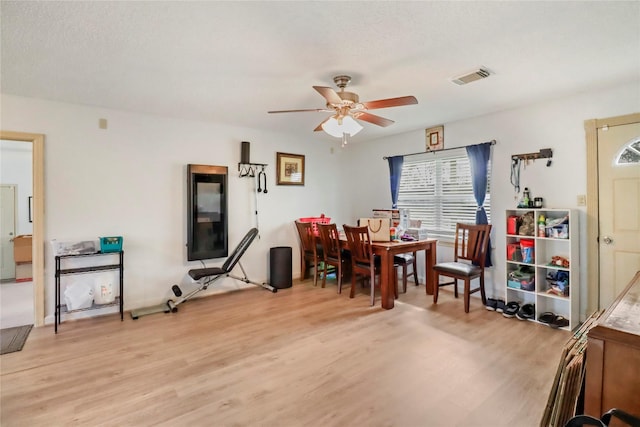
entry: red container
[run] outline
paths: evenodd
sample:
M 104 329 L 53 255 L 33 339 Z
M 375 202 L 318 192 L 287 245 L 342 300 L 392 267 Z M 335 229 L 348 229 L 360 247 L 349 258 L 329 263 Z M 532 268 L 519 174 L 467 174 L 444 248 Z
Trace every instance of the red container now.
M 527 263 L 534 263 L 535 258 L 534 251 L 535 241 L 532 239 L 521 239 L 520 242 L 522 262 Z
M 312 229 L 315 235 L 317 236 L 319 235 L 319 231 L 317 227 L 317 223 L 323 224 L 327 224 L 331 223 L 331 218 L 327 217 L 323 214 L 321 214 L 320 217 L 305 217 L 299 218 L 300 223 L 301 222 L 308 222 L 312 223 Z
M 522 261 L 522 257 L 521 252 L 520 245 L 516 243 L 512 243 L 507 245 L 507 259 L 511 261 L 515 261 L 519 262 Z
M 515 215 L 512 215 L 508 217 L 507 222 L 507 234 L 510 235 L 517 235 L 517 225 L 519 217 Z
M 534 247 L 534 240 L 532 239 L 521 239 L 520 242 L 521 246 L 524 247 Z

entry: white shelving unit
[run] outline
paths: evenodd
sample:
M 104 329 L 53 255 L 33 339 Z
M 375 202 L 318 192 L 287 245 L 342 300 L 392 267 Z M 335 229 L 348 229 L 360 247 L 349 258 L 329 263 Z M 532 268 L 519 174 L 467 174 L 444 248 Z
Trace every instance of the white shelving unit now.
M 506 211 L 507 225 L 506 243 L 507 247 L 505 302 L 518 301 L 521 305 L 529 303 L 535 305 L 535 317 L 533 321 L 537 322 L 542 313 L 549 312 L 563 316 L 570 321 L 568 326 L 561 329 L 572 330 L 579 324 L 579 245 L 578 241 L 579 231 L 578 216 L 576 211 L 569 209 L 519 208 Z M 535 285 L 531 290 L 519 289 L 509 286 L 510 273 L 524 266 L 533 271 Z M 535 225 L 532 234 L 520 235 L 518 229 L 515 234 L 509 227 L 510 217 L 522 217 L 529 212 L 533 214 Z M 568 273 L 568 287 L 563 295 L 556 295 L 546 278 L 549 273 L 554 274 L 560 271 Z M 523 239 L 533 243 L 533 252 L 531 262 L 525 262 L 517 256 L 517 251 L 509 250 L 509 245 L 516 245 L 520 247 Z M 556 222 L 563 218 L 567 219 L 561 224 L 553 228 L 546 227 L 546 237 L 539 237 L 538 232 L 538 220 L 541 215 Z M 561 256 L 570 262 L 568 267 L 557 265 L 551 263 L 553 256 Z M 511 286 L 518 286 L 512 281 Z M 516 256 L 508 257 L 515 252 Z

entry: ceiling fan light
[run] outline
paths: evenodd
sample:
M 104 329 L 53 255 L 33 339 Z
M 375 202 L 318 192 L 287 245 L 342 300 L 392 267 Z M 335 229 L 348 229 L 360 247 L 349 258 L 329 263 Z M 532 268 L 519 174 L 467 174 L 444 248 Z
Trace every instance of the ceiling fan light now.
M 342 138 L 343 134 L 347 134 L 351 136 L 355 135 L 363 129 L 361 125 L 350 116 L 345 116 L 341 119 L 342 123 L 339 123 L 338 119 L 332 117 L 326 121 L 322 125 L 322 129 L 328 134 L 334 137 L 338 138 Z

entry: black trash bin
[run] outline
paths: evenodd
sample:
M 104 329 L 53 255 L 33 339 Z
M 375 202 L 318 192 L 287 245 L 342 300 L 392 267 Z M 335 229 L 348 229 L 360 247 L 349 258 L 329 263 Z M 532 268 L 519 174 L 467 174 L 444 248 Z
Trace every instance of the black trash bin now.
M 292 247 L 274 247 L 270 249 L 270 285 L 277 289 L 289 288 L 292 287 Z

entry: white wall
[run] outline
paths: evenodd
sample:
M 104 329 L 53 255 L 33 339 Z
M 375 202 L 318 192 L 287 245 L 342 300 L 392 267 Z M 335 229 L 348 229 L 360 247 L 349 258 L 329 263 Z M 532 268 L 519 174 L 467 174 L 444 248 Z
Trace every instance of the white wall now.
M 250 279 L 262 282 L 268 279 L 268 249 L 274 246 L 291 246 L 293 250 L 293 275 L 298 278 L 300 267 L 298 238 L 292 221 L 296 218 L 324 213 L 342 222 L 344 208 L 336 194 L 343 184 L 339 176 L 344 157 L 337 142 L 302 141 L 287 135 L 201 122 L 178 120 L 6 95 L 1 95 L 2 129 L 45 134 L 45 239 L 67 241 L 94 239 L 100 236 L 124 236 L 125 264 L 125 310 L 158 303 L 172 296 L 171 285 L 187 280 L 187 269 L 200 267 L 200 262 L 186 262 L 186 165 L 190 163 L 229 166 L 229 237 L 230 252 L 249 229 L 256 225 L 254 197 L 255 181 L 238 177 L 241 141 L 251 141 L 251 161 L 268 164 L 267 172 L 269 193 L 258 195 L 260 239 L 253 243 L 241 261 Z M 304 187 L 275 185 L 276 152 L 303 154 L 306 158 L 306 174 Z M 54 276 L 52 250 L 46 244 L 46 316 L 53 313 Z M 223 287 L 218 284 L 207 292 L 247 286 L 231 279 L 224 279 Z M 108 130 L 98 129 L 99 118 L 108 119 Z M 221 265 L 223 259 L 206 265 Z
M 574 208 L 580 211 L 580 236 L 586 234 L 586 207 L 577 206 L 577 196 L 586 194 L 586 176 L 586 160 L 584 120 L 616 116 L 640 111 L 640 85 L 638 82 L 580 94 L 567 98 L 541 103 L 445 124 L 444 137 L 445 149 L 496 140 L 492 153 L 492 222 L 494 226 L 492 236 L 494 249 L 493 258 L 494 267 L 488 276 L 487 292 L 489 296 L 504 297 L 506 248 L 505 243 L 506 224 L 505 210 L 516 207 L 514 190 L 510 182 L 511 155 L 536 152 L 543 148 L 551 148 L 553 152 L 552 166 L 548 167 L 543 159 L 522 167 L 520 179 L 521 189 L 528 186 L 533 197 L 543 197 L 546 208 Z M 345 193 L 355 196 L 351 208 L 351 216 L 356 217 L 369 212 L 372 207 L 390 207 L 390 197 L 387 162 L 382 160 L 383 156 L 420 152 L 425 150 L 424 130 L 420 130 L 382 139 L 369 143 L 351 145 L 347 156 L 357 169 L 348 182 Z M 583 238 L 580 242 L 581 315 L 586 308 L 586 243 Z M 438 259 L 451 257 L 451 248 L 439 245 Z M 440 124 L 425 122 L 425 128 Z
M 16 185 L 16 201 L 17 207 L 16 230 L 17 235 L 32 234 L 32 223 L 29 222 L 28 197 L 32 195 L 32 144 L 23 142 L 9 141 L 2 140 L 0 143 L 0 184 Z
M 372 208 L 388 207 L 390 203 L 388 167 L 382 156 L 424 151 L 424 131 L 420 130 L 374 141 L 348 145 L 347 150 L 340 150 L 338 143 L 302 141 L 287 135 L 201 122 L 179 120 L 2 95 L 2 129 L 45 134 L 45 239 L 75 240 L 110 235 L 124 235 L 125 262 L 126 310 L 157 303 L 171 296 L 170 285 L 184 281 L 187 270 L 200 264 L 186 262 L 186 164 L 191 163 L 229 166 L 230 177 L 230 241 L 232 247 L 254 223 L 254 182 L 236 177 L 241 141 L 251 141 L 251 161 L 268 163 L 269 194 L 258 196 L 261 239 L 253 244 L 242 260 L 250 278 L 261 281 L 268 279 L 268 248 L 275 246 L 293 246 L 294 277 L 299 275 L 299 248 L 293 220 L 299 217 L 326 213 L 338 224 L 353 223 L 356 218 L 369 215 Z M 576 195 L 586 194 L 586 174 L 584 120 L 640 112 L 640 86 L 636 82 L 456 122 L 445 124 L 445 148 L 478 143 L 494 139 L 492 196 L 494 260 L 495 267 L 488 278 L 488 295 L 504 295 L 505 210 L 515 206 L 513 189 L 509 183 L 511 155 L 553 148 L 553 165 L 547 169 L 541 160 L 521 171 L 521 186 L 530 188 L 533 196 L 544 197 L 546 207 L 578 208 L 581 212 L 581 235 L 586 229 L 584 207 L 576 206 Z M 306 185 L 302 187 L 275 186 L 275 155 L 277 151 L 306 155 Z M 46 314 L 53 313 L 53 273 L 51 251 L 47 246 L 46 278 Z M 581 308 L 585 307 L 585 243 L 581 240 Z M 108 118 L 108 130 L 98 129 L 98 118 Z M 223 288 L 230 289 L 240 285 L 227 278 Z M 451 249 L 439 247 L 439 259 Z M 440 124 L 425 122 L 425 128 Z

